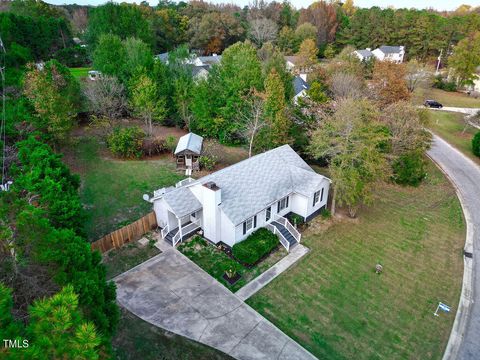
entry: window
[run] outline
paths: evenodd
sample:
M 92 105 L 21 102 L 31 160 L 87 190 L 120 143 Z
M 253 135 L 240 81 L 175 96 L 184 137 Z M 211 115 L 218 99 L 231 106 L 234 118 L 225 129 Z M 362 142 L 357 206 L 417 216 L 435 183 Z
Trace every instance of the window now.
M 323 201 L 324 189 L 323 187 L 320 192 L 320 190 L 314 193 L 313 202 L 313 206 L 315 206 L 319 201 L 321 202 Z
M 320 191 L 318 191 L 314 193 L 313 200 L 313 206 L 314 206 L 318 203 L 320 195 Z
M 255 216 L 248 219 L 243 223 L 243 234 L 245 234 L 249 231 L 256 227 L 257 223 L 257 219 L 256 214 Z
M 271 207 L 268 207 L 266 210 L 266 219 L 264 220 L 269 221 L 271 217 Z
M 277 213 L 278 213 L 282 210 L 288 207 L 288 202 L 289 198 L 288 196 L 278 201 L 277 206 Z

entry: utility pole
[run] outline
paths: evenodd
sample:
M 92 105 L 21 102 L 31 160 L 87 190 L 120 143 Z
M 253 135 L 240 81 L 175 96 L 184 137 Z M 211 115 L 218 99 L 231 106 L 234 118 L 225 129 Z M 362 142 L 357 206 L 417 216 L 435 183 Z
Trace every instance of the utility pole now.
M 435 75 L 438 75 L 439 73 L 439 69 L 441 61 L 442 54 L 443 52 L 443 48 L 442 50 L 441 48 L 440 53 L 437 59 L 437 63 Z

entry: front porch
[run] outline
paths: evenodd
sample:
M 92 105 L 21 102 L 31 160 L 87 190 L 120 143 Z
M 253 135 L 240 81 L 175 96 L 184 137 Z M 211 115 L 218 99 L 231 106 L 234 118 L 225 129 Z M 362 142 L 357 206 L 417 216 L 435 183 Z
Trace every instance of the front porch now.
M 201 227 L 201 218 L 200 220 L 201 211 L 193 212 L 185 216 L 179 218 L 169 211 L 168 216 L 169 221 L 165 227 L 160 232 L 162 239 L 166 241 L 170 244 L 175 247 L 179 243 L 186 239 L 190 236 Z

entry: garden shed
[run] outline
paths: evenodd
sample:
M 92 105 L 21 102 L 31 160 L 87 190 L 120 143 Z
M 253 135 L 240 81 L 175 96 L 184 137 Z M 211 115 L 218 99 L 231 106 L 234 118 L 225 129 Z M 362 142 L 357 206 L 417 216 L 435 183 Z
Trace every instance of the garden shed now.
M 203 137 L 196 134 L 190 132 L 180 138 L 176 147 L 174 154 L 176 158 L 176 165 L 177 169 L 195 170 L 199 170 L 199 159 L 202 153 L 203 147 Z

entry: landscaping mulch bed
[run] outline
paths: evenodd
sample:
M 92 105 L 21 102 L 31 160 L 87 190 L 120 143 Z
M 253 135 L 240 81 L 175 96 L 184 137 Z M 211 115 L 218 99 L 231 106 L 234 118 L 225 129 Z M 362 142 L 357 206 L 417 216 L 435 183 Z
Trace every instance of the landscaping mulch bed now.
M 229 277 L 225 274 L 221 277 L 226 281 L 232 286 L 239 281 L 242 277 L 240 274 L 236 273 L 233 277 Z

